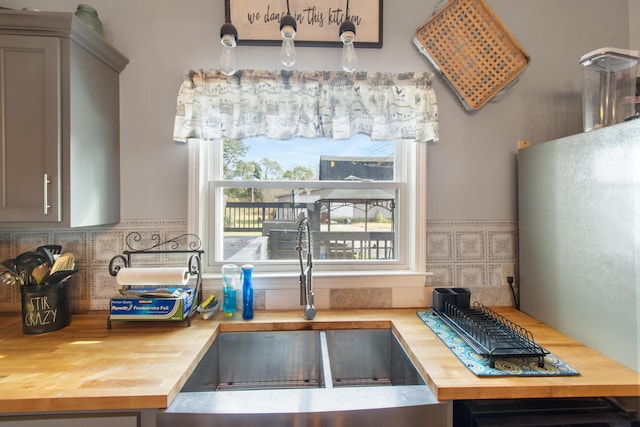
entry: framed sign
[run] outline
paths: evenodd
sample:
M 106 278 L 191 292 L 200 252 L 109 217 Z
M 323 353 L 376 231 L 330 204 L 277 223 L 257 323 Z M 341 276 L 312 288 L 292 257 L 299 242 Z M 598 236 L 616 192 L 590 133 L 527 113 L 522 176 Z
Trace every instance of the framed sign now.
M 238 31 L 238 45 L 276 45 L 281 43 L 279 24 L 281 18 L 287 14 L 287 0 L 225 0 L 225 12 L 227 20 L 231 21 Z M 289 0 L 289 12 L 297 23 L 296 45 L 329 46 L 341 45 L 338 35 L 340 24 L 345 20 L 347 0 Z M 349 0 L 349 17 L 356 27 L 355 47 L 382 48 L 382 12 L 383 0 Z

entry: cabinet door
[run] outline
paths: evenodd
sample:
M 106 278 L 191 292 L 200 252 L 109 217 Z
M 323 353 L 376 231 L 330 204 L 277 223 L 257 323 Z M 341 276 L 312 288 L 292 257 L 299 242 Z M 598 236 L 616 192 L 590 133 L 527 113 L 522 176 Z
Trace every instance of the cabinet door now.
M 141 427 L 140 417 L 138 413 L 121 413 L 112 414 L 109 413 L 105 414 L 52 415 L 46 414 L 43 415 L 0 417 L 0 427 L 84 427 L 88 426 L 95 427 Z
M 54 37 L 40 37 L 0 35 L 0 221 L 41 222 L 57 222 L 61 220 L 61 170 L 60 71 L 60 40 Z

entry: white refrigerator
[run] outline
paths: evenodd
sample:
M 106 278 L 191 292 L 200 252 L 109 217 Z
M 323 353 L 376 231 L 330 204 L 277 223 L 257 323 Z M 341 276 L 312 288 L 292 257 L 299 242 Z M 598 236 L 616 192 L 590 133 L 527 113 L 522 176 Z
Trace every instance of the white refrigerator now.
M 518 157 L 519 275 L 520 309 L 528 314 L 640 373 L 640 119 L 627 122 L 539 144 L 520 150 Z

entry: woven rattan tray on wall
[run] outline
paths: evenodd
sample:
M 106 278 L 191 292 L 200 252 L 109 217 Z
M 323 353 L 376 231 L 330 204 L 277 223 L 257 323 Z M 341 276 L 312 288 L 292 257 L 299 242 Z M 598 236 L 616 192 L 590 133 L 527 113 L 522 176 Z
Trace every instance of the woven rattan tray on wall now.
M 417 29 L 413 42 L 446 80 L 467 110 L 475 110 L 480 108 L 502 90 L 512 83 L 528 64 L 531 59 L 484 0 L 451 0 L 435 14 L 422 26 Z

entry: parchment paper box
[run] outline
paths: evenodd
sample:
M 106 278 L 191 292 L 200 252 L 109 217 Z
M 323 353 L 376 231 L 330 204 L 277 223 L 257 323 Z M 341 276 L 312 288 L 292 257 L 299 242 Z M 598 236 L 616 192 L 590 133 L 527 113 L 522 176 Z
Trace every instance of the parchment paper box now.
M 111 298 L 110 319 L 113 320 L 184 320 L 188 315 L 193 302 L 193 289 L 185 292 L 182 296 L 175 298 L 147 298 L 141 297 L 119 296 Z

